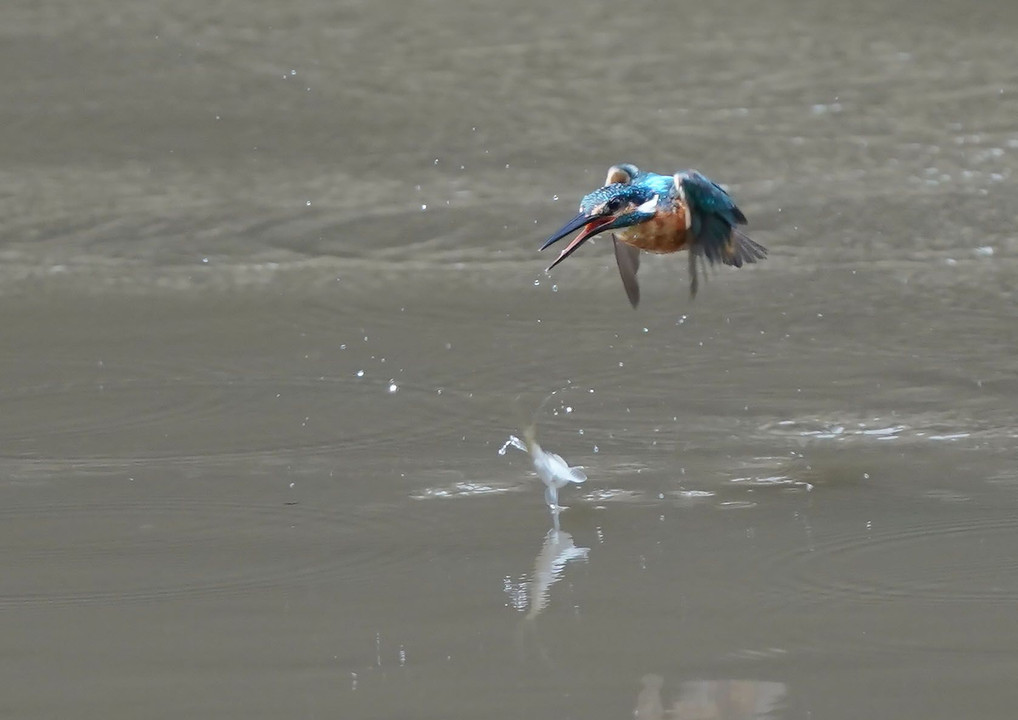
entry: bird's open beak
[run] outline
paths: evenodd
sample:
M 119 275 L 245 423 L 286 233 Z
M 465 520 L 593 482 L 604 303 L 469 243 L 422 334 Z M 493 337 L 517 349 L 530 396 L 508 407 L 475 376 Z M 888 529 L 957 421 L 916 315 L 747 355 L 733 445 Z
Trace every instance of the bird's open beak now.
M 604 230 L 606 226 L 610 224 L 614 218 L 610 216 L 590 216 L 581 212 L 567 223 L 557 232 L 548 239 L 540 249 L 543 250 L 583 226 L 583 231 L 564 248 L 558 257 L 546 270 L 550 270 L 574 252 L 581 244 L 594 235 Z

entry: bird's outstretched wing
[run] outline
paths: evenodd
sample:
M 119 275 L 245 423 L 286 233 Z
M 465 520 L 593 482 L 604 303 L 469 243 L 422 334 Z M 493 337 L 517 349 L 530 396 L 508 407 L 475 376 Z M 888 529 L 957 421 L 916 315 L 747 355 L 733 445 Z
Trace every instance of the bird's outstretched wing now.
M 698 287 L 697 261 L 702 258 L 711 264 L 720 263 L 736 267 L 756 262 L 767 256 L 766 248 L 752 240 L 735 226 L 747 224 L 746 217 L 723 188 L 695 170 L 691 170 L 674 174 L 675 191 L 680 200 L 684 201 L 690 214 L 689 230 L 694 238 L 689 248 L 690 293 L 695 298 Z
M 746 218 L 725 190 L 705 176 L 694 170 L 676 173 L 674 180 L 680 197 L 684 198 L 691 215 L 690 230 L 695 241 L 696 252 L 703 255 L 711 264 L 719 262 L 740 268 L 744 263 L 753 263 L 767 256 L 766 249 L 735 228 L 746 223 Z
M 613 233 L 612 237 L 615 257 L 627 296 L 633 308 L 638 306 L 640 298 L 640 291 L 637 278 L 640 262 L 640 250 L 619 241 Z

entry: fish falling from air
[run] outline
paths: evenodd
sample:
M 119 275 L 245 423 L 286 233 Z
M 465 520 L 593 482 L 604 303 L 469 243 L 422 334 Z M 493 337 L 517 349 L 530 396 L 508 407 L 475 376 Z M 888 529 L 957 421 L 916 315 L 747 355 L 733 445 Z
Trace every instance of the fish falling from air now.
M 523 429 L 524 440 L 512 435 L 499 452 L 504 455 L 507 446 L 512 446 L 529 454 L 535 470 L 545 485 L 545 499 L 554 519 L 556 530 L 558 529 L 558 516 L 563 507 L 558 504 L 558 490 L 571 483 L 578 484 L 585 482 L 587 478 L 581 467 L 569 465 L 560 455 L 544 451 L 536 440 L 536 424 L 532 422 Z

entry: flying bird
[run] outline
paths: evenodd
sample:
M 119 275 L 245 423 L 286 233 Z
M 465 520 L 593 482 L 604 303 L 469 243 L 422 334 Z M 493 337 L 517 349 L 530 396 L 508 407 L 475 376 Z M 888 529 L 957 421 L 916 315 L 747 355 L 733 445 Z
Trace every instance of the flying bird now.
M 581 228 L 581 232 L 563 249 L 557 259 L 548 267 L 549 271 L 570 255 L 590 237 L 612 230 L 614 252 L 627 296 L 634 309 L 639 304 L 640 292 L 637 277 L 641 251 L 664 254 L 687 250 L 691 297 L 695 297 L 699 286 L 697 263 L 723 264 L 738 267 L 764 259 L 767 254 L 766 248 L 752 240 L 737 227 L 747 223 L 746 218 L 723 188 L 696 170 L 680 171 L 671 176 L 641 171 L 636 165 L 626 163 L 613 166 L 609 169 L 604 186 L 585 196 L 581 201 L 579 213 L 548 239 L 540 249 L 543 250 Z

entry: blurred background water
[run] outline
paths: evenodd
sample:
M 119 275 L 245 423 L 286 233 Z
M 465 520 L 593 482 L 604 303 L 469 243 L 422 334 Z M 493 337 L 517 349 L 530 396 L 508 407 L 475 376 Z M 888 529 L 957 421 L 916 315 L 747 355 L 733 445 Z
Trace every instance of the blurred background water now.
M 1002 2 L 643 2 L 257 2 L 9 0 L 0 10 L 0 328 L 0 614 L 0 714 L 10 717 L 673 718 L 1012 718 L 1018 698 L 1018 565 L 1018 345 L 1016 322 L 1018 143 L 1018 5 Z M 683 257 L 646 257 L 641 309 L 630 310 L 605 241 L 591 243 L 548 276 L 536 248 L 619 161 L 664 173 L 693 166 L 729 186 L 770 259 L 740 271 L 721 268 L 690 302 Z M 536 418 L 540 443 L 586 471 L 588 482 L 561 490 L 561 531 L 554 531 L 528 457 L 497 451 L 553 390 Z

